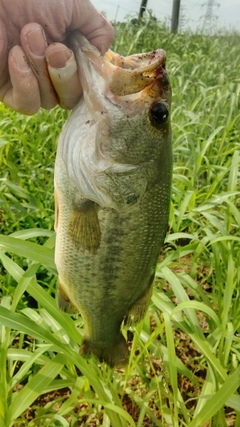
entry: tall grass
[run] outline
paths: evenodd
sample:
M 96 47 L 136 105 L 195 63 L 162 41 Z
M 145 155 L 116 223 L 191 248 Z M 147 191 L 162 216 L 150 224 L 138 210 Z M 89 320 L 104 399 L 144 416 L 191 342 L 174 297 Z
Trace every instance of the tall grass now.
M 172 123 L 173 133 L 174 169 L 169 231 L 156 271 L 156 283 L 150 307 L 144 320 L 130 333 L 126 333 L 131 351 L 129 366 L 124 370 L 112 370 L 92 359 L 84 360 L 78 353 L 84 327 L 80 317 L 72 318 L 60 312 L 55 303 L 56 272 L 53 260 L 54 237 L 53 228 L 53 171 L 57 137 L 68 114 L 58 109 L 51 112 L 41 111 L 31 119 L 12 112 L 0 105 L 0 166 L 1 170 L 0 191 L 0 256 L 2 263 L 0 270 L 1 289 L 0 322 L 0 427 L 45 426 L 87 426 L 122 427 L 159 426 L 219 427 L 240 425 L 240 235 L 240 194 L 239 190 L 240 142 L 240 36 L 228 34 L 211 37 L 189 34 L 171 35 L 153 19 L 147 19 L 139 23 L 117 24 L 113 49 L 124 55 L 162 47 L 167 51 L 169 72 L 173 89 Z

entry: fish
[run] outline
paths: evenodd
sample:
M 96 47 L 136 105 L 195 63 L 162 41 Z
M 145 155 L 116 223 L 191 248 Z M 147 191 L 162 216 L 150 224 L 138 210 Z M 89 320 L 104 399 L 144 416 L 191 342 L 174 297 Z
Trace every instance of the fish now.
M 74 32 L 69 43 L 77 62 L 79 79 L 83 89 L 83 95 L 64 125 L 59 139 L 54 172 L 55 222 L 56 237 L 55 262 L 58 273 L 58 286 L 57 301 L 59 309 L 71 315 L 81 314 L 84 324 L 84 334 L 80 350 L 82 355 L 88 357 L 94 356 L 111 367 L 122 367 L 128 363 L 129 353 L 127 343 L 122 333 L 123 329 L 135 326 L 146 314 L 151 298 L 157 260 L 167 232 L 171 191 L 172 166 L 171 125 L 171 88 L 166 69 L 166 52 L 160 49 L 124 57 L 110 50 L 102 57 L 97 49 L 79 32 Z

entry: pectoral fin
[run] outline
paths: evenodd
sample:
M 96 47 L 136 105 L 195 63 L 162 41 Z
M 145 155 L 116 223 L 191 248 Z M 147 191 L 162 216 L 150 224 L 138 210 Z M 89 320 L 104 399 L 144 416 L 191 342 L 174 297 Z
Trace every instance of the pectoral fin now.
M 73 202 L 73 208 L 71 213 L 70 220 L 68 227 L 68 234 L 71 240 L 74 244 L 77 249 L 84 249 L 93 254 L 95 254 L 100 245 L 101 238 L 101 234 L 99 222 L 97 213 L 98 205 L 90 200 L 85 199 L 78 202 Z

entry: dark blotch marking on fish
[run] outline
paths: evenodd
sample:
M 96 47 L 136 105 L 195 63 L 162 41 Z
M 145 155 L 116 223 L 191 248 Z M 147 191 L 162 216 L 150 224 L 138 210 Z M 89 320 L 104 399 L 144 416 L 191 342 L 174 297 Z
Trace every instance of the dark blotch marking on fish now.
M 79 312 L 79 311 L 76 306 L 72 303 L 70 299 L 66 293 L 59 279 L 58 281 L 58 294 L 57 301 L 59 309 L 68 314 L 78 314 Z
M 99 207 L 96 203 L 91 201 L 87 199 L 83 199 L 78 201 L 73 201 L 72 211 L 70 217 L 68 228 L 68 234 L 71 240 L 74 244 L 77 249 L 84 249 L 91 253 L 95 255 L 100 245 L 101 238 L 101 234 L 99 222 L 97 212 Z

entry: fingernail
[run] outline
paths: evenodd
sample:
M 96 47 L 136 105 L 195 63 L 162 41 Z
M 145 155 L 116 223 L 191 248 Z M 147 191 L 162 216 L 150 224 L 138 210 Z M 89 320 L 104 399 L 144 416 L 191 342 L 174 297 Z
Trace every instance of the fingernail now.
M 45 36 L 41 28 L 37 28 L 37 29 L 30 31 L 27 35 L 27 41 L 29 48 L 33 54 L 37 55 L 38 56 L 42 56 L 46 53 L 45 52 L 47 46 L 47 42 L 45 38 Z
M 27 71 L 31 68 L 30 67 L 27 61 L 26 57 L 19 46 L 15 46 L 12 50 L 12 55 L 18 67 L 19 68 L 23 71 Z
M 71 53 L 69 51 L 60 49 L 59 50 L 53 51 L 48 53 L 46 58 L 49 65 L 54 68 L 64 68 L 71 57 Z

